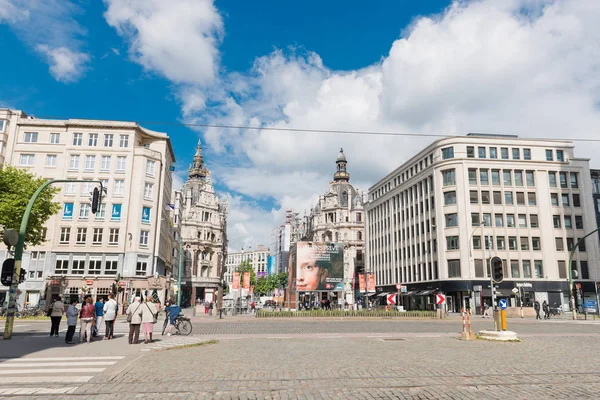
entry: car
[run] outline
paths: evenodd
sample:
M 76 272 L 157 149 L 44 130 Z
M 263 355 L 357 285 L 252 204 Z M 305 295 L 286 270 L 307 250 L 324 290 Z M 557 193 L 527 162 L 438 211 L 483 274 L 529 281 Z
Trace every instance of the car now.
M 273 309 L 276 305 L 275 301 L 273 300 L 266 300 L 263 304 L 263 308 L 273 307 Z

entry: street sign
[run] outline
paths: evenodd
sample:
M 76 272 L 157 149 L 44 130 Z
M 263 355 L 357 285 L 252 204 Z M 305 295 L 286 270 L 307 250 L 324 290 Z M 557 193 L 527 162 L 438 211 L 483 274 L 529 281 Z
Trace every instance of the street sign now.
M 401 289 L 401 285 L 400 284 L 396 284 L 396 289 L 399 290 Z
M 437 305 L 440 305 L 444 304 L 446 300 L 446 296 L 442 294 L 436 294 L 436 301 Z
M 407 293 L 407 286 L 401 286 L 401 292 L 403 293 Z
M 519 291 L 519 289 L 517 288 L 513 288 L 512 291 L 513 293 L 517 294 Z
M 498 307 L 499 305 L 500 309 L 504 310 L 508 308 L 508 301 L 505 299 L 500 299 L 498 302 Z
M 396 304 L 395 297 L 397 295 L 393 294 L 390 294 L 387 298 L 387 302 L 392 305 Z

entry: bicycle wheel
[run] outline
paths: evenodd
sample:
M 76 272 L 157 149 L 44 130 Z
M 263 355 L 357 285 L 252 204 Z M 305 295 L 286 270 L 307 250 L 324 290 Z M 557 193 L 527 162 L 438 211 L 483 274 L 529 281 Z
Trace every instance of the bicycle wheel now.
M 192 325 L 190 321 L 188 320 L 181 320 L 177 325 L 178 330 L 180 334 L 185 335 L 190 335 L 192 331 Z
M 162 335 L 164 336 L 167 329 L 168 324 L 168 320 L 169 319 L 165 318 L 162 331 Z

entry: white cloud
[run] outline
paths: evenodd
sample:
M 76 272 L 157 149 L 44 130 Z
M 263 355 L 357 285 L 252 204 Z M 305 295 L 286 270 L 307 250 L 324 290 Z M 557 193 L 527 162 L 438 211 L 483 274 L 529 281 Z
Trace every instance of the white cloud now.
M 131 57 L 148 71 L 156 72 L 176 83 L 211 84 L 218 72 L 218 51 L 216 47 L 220 41 L 223 27 L 222 20 L 212 0 L 173 0 L 169 1 L 159 0 L 136 1 L 124 0 L 104 0 L 108 7 L 104 17 L 109 25 L 115 28 L 120 35 L 129 42 Z
M 44 57 L 50 66 L 50 73 L 56 80 L 67 83 L 80 79 L 86 71 L 90 56 L 81 49 L 83 45 L 81 38 L 87 34 L 86 30 L 76 21 L 75 16 L 81 12 L 81 8 L 70 0 L 47 0 L 43 2 L 35 0 L 0 0 L 0 23 L 6 23 L 20 39 Z

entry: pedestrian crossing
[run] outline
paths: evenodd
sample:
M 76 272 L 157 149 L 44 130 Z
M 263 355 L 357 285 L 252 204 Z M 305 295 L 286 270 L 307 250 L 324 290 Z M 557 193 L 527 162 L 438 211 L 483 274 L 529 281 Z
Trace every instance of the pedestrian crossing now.
M 81 384 L 85 383 L 126 357 L 122 356 L 99 356 L 97 357 L 60 357 L 24 358 L 0 358 L 0 397 L 11 395 L 61 395 L 73 393 Z

